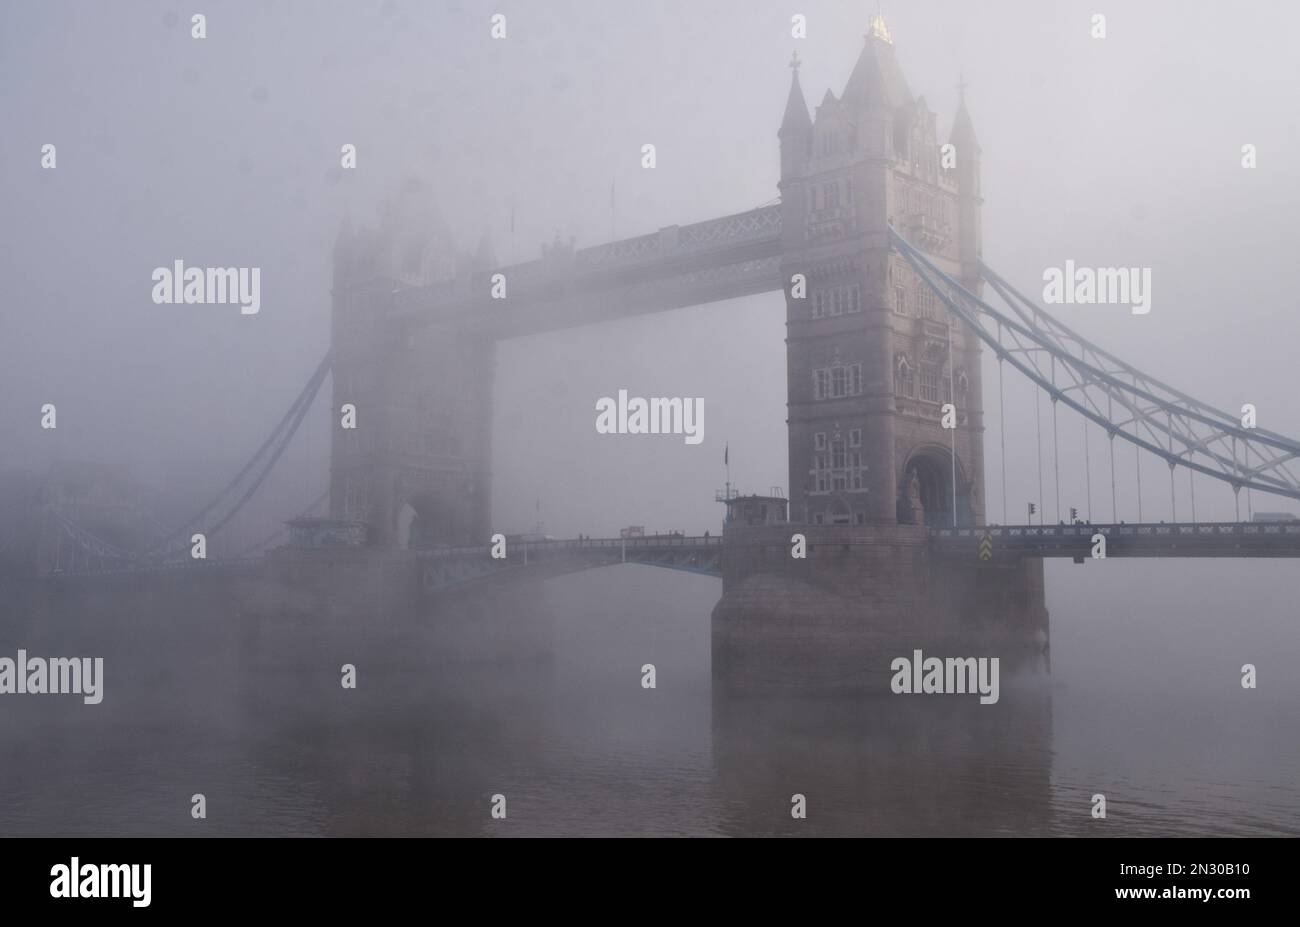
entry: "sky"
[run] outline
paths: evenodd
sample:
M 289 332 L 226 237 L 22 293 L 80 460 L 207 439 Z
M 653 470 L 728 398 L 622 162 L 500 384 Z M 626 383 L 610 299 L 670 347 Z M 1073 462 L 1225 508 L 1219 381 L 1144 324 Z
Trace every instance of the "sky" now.
M 217 490 L 271 429 L 329 345 L 331 246 L 343 217 L 374 224 L 379 203 L 412 174 L 430 182 L 456 245 L 471 251 L 486 231 L 501 259 L 531 260 L 557 234 L 583 247 L 749 209 L 776 198 L 779 126 L 796 49 L 809 106 L 844 87 L 875 3 L 677 2 L 202 2 L 208 38 L 190 37 L 191 6 L 168 2 L 53 2 L 0 6 L 0 470 L 71 458 L 124 462 L 150 484 Z M 1117 4 L 1106 13 L 1106 39 L 1090 36 L 1094 3 L 912 1 L 881 4 L 912 93 L 924 95 L 947 136 L 961 79 L 982 149 L 985 259 L 1024 291 L 1037 294 L 1047 266 L 1151 266 L 1153 311 L 1140 317 L 1114 306 L 1054 306 L 1060 318 L 1142 369 L 1227 410 L 1255 402 L 1262 427 L 1300 435 L 1292 372 L 1300 328 L 1291 278 L 1300 177 L 1296 101 L 1300 8 L 1285 2 Z M 552 535 L 608 534 L 627 524 L 695 533 L 719 528 L 724 446 L 730 448 L 731 480 L 746 492 L 786 486 L 784 305 L 776 293 L 503 342 L 495 353 L 492 481 L 494 526 L 512 532 L 541 519 Z M 594 400 L 626 388 L 632 394 L 703 397 L 706 440 L 694 447 L 674 438 L 612 441 L 594 432 Z M 173 261 L 262 267 L 262 311 L 247 317 L 231 306 L 153 304 L 150 272 Z M 319 402 L 254 511 L 266 526 L 295 514 L 326 485 L 331 415 Z M 1007 506 L 1014 514 L 1038 493 L 1032 393 L 1007 380 Z M 1061 415 L 1062 508 L 1086 506 L 1079 420 Z M 985 357 L 989 518 L 1001 521 L 1000 455 L 993 361 Z M 1147 520 L 1170 517 L 1167 469 L 1154 460 L 1143 471 Z M 1232 517 L 1232 494 L 1205 481 L 1197 495 L 1201 517 Z M 1095 521 L 1109 515 L 1108 471 L 1092 434 Z M 1120 450 L 1119 517 L 1133 520 L 1133 453 Z M 339 169 L 340 145 L 357 145 L 358 169 Z M 39 408 L 57 404 L 58 430 L 41 430 Z M 489 37 L 491 14 L 506 14 L 507 39 Z M 41 145 L 57 145 L 57 169 L 40 168 Z M 644 143 L 657 145 L 657 169 L 640 168 Z M 1241 145 L 1257 146 L 1258 167 L 1241 168 Z M 807 16 L 807 38 L 791 38 L 793 14 Z M 1047 449 L 1046 518 L 1056 517 Z

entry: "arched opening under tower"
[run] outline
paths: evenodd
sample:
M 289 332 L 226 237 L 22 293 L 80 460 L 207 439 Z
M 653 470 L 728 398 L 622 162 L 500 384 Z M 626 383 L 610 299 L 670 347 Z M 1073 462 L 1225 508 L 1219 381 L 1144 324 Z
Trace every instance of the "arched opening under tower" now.
M 472 519 L 448 500 L 431 493 L 424 493 L 411 497 L 398 507 L 398 545 L 411 549 L 424 549 L 446 545 L 474 544 L 478 539 L 473 533 Z M 406 541 L 405 545 L 401 543 L 403 533 Z
M 951 450 L 939 447 L 925 447 L 914 452 L 907 460 L 899 487 L 898 520 L 900 524 L 924 525 L 933 528 L 953 528 L 953 470 Z M 956 503 L 957 515 L 956 524 L 960 527 L 970 526 L 972 522 L 969 493 L 959 460 L 956 469 L 957 498 Z

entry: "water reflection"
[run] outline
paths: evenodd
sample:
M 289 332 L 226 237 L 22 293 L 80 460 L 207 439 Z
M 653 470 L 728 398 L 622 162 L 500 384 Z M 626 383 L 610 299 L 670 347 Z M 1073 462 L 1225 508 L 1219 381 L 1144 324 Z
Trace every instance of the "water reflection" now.
M 871 835 L 1083 835 L 1100 832 L 1088 812 L 1093 791 L 1108 794 L 1107 834 L 1300 833 L 1295 721 L 1249 709 L 1194 710 L 1184 696 L 1137 698 L 1133 692 L 1091 693 L 1057 679 L 1051 688 L 1004 685 L 999 703 L 983 707 L 975 697 L 810 696 L 791 691 L 739 697 L 711 684 L 709 615 L 719 589 L 712 579 L 627 564 L 486 598 L 445 602 L 433 614 L 256 615 L 215 589 L 177 603 L 155 593 L 63 597 L 40 604 L 7 599 L 4 644 L 52 654 L 104 654 L 107 698 L 93 709 L 71 698 L 6 697 L 0 717 L 0 832 L 9 835 Z M 339 686 L 341 664 L 356 664 L 358 689 Z M 190 796 L 207 797 L 208 819 L 190 818 Z M 792 794 L 806 796 L 807 819 L 791 818 Z M 489 815 L 494 794 L 506 795 L 507 819 Z M 641 687 L 643 665 L 656 665 L 656 688 Z

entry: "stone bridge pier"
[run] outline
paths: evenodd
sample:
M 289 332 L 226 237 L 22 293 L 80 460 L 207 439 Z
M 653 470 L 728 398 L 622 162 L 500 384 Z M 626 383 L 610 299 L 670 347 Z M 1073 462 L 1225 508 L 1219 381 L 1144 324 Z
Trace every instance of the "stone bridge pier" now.
M 927 657 L 999 657 L 1003 680 L 1015 674 L 1040 674 L 1049 670 L 1048 627 L 1041 558 L 1022 558 L 994 563 L 950 558 L 935 554 L 924 526 L 796 526 L 728 527 L 724 533 L 723 596 L 712 612 L 712 651 L 714 688 L 728 691 L 845 690 L 890 694 L 891 660 L 922 650 Z M 806 536 L 806 558 L 792 558 L 792 534 Z

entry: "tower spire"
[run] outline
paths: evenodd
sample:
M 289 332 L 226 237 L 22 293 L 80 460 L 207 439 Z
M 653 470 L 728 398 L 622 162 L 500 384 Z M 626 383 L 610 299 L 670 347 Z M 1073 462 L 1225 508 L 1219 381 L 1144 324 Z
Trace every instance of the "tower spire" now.
M 792 78 L 783 120 L 778 134 L 782 136 L 810 132 L 812 125 L 799 79 L 799 68 L 801 63 L 796 51 L 792 56 L 789 66 L 792 71 Z
M 896 59 L 892 36 L 881 15 L 877 13 L 872 16 L 858 60 L 840 98 L 852 107 L 875 106 L 895 108 L 912 102 L 912 96 Z
M 979 152 L 979 147 L 965 98 L 965 91 L 967 84 L 963 77 L 959 82 L 959 103 L 949 138 L 961 148 L 965 147 L 968 151 L 975 153 Z
M 868 28 L 868 33 L 864 38 L 868 41 L 874 38 L 891 45 L 893 44 L 892 36 L 878 7 L 877 12 L 871 16 Z

